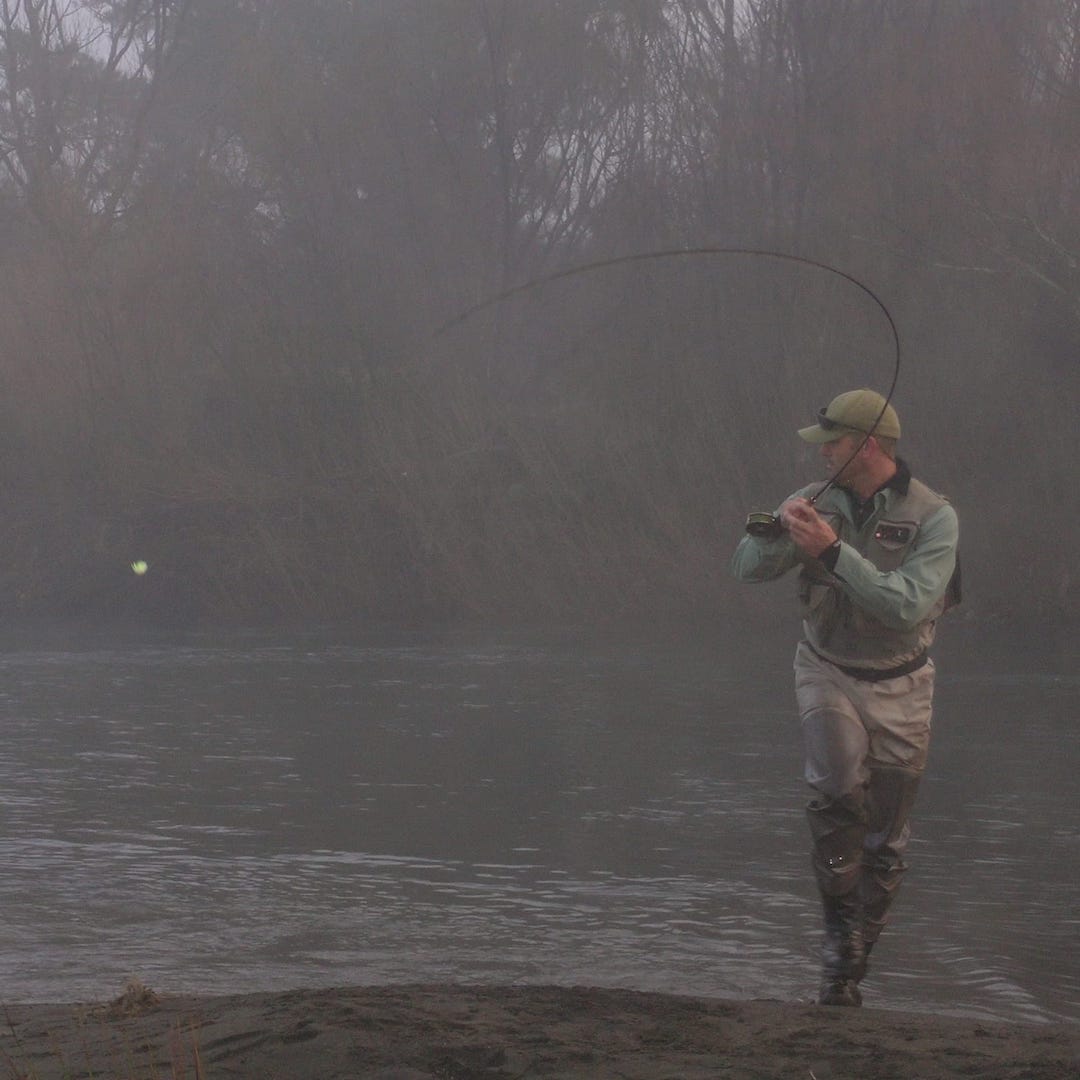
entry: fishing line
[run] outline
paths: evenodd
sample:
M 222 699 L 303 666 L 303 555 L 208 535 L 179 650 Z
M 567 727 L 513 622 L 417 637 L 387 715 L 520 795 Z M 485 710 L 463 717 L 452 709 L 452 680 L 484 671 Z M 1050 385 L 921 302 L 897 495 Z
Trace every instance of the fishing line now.
M 437 328 L 433 337 L 438 338 L 482 312 L 516 296 L 548 284 L 625 264 L 709 256 L 757 257 L 806 265 L 834 275 L 853 285 L 872 300 L 885 317 L 893 340 L 894 360 L 891 381 L 879 413 L 850 456 L 818 493 L 808 500 L 812 505 L 834 486 L 837 480 L 861 451 L 873 434 L 889 406 L 898 382 L 901 364 L 900 336 L 895 321 L 883 300 L 867 285 L 853 275 L 830 264 L 804 256 L 764 249 L 737 247 L 710 247 L 666 249 L 615 256 L 562 269 L 501 291 L 467 308 Z M 784 528 L 773 514 L 755 513 L 748 517 L 747 530 L 753 535 L 772 537 L 780 535 Z

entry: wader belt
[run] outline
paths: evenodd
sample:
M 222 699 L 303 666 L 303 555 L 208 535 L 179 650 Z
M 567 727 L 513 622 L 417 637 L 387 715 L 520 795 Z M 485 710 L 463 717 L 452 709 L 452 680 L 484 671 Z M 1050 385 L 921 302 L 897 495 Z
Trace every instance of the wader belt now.
M 883 681 L 912 673 L 925 666 L 929 658 L 925 650 L 910 660 L 895 667 L 884 669 L 845 666 L 823 656 L 807 642 L 808 646 L 816 656 L 835 667 L 846 675 L 860 681 L 875 682 Z

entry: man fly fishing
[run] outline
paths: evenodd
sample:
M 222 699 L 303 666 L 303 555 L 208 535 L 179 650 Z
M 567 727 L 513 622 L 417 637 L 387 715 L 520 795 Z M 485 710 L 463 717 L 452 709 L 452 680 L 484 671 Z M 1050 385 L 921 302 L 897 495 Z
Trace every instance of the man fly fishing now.
M 804 635 L 795 653 L 795 683 L 805 751 L 805 776 L 814 793 L 806 806 L 812 841 L 812 865 L 824 908 L 823 972 L 819 1003 L 858 1007 L 869 953 L 880 936 L 906 866 L 903 859 L 909 836 L 908 821 L 928 754 L 935 667 L 928 654 L 939 615 L 959 600 L 957 515 L 948 502 L 914 477 L 895 451 L 901 424 L 889 400 L 866 388 L 838 395 L 799 436 L 820 447 L 828 479 L 802 488 L 781 505 L 770 528 L 750 524 L 731 561 L 735 578 L 746 583 L 772 580 L 797 567 Z

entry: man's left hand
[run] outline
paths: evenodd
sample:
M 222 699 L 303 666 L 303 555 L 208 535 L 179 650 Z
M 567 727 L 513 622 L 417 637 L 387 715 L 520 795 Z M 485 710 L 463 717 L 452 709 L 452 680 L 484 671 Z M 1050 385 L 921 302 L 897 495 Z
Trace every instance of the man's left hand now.
M 787 501 L 781 508 L 780 515 L 792 538 L 797 547 L 811 557 L 817 558 L 831 545 L 837 540 L 836 533 L 821 516 L 809 501 L 803 498 L 796 498 Z

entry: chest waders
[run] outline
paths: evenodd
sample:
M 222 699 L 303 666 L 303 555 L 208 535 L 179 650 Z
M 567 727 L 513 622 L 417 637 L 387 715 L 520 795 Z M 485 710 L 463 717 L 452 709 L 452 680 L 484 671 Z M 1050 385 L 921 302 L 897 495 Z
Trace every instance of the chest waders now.
M 924 651 L 932 637 L 932 622 L 950 601 L 943 599 L 921 626 L 897 631 L 869 623 L 869 617 L 848 598 L 835 578 L 810 564 L 803 569 L 800 587 L 806 636 L 801 661 L 797 658 L 797 690 L 807 746 L 808 780 L 816 790 L 806 809 L 812 842 L 811 862 L 823 909 L 822 981 L 819 998 L 821 1004 L 859 1006 L 868 956 L 883 930 L 906 868 L 903 857 L 910 835 L 908 820 L 915 801 L 928 747 L 933 675 Z M 858 536 L 843 536 L 881 571 L 896 570 L 917 538 L 920 524 L 943 505 L 942 498 L 914 480 L 905 496 L 889 507 L 889 522 L 870 520 Z M 835 650 L 841 657 L 881 664 L 885 655 L 898 660 L 883 667 L 847 666 L 820 654 L 819 649 Z

